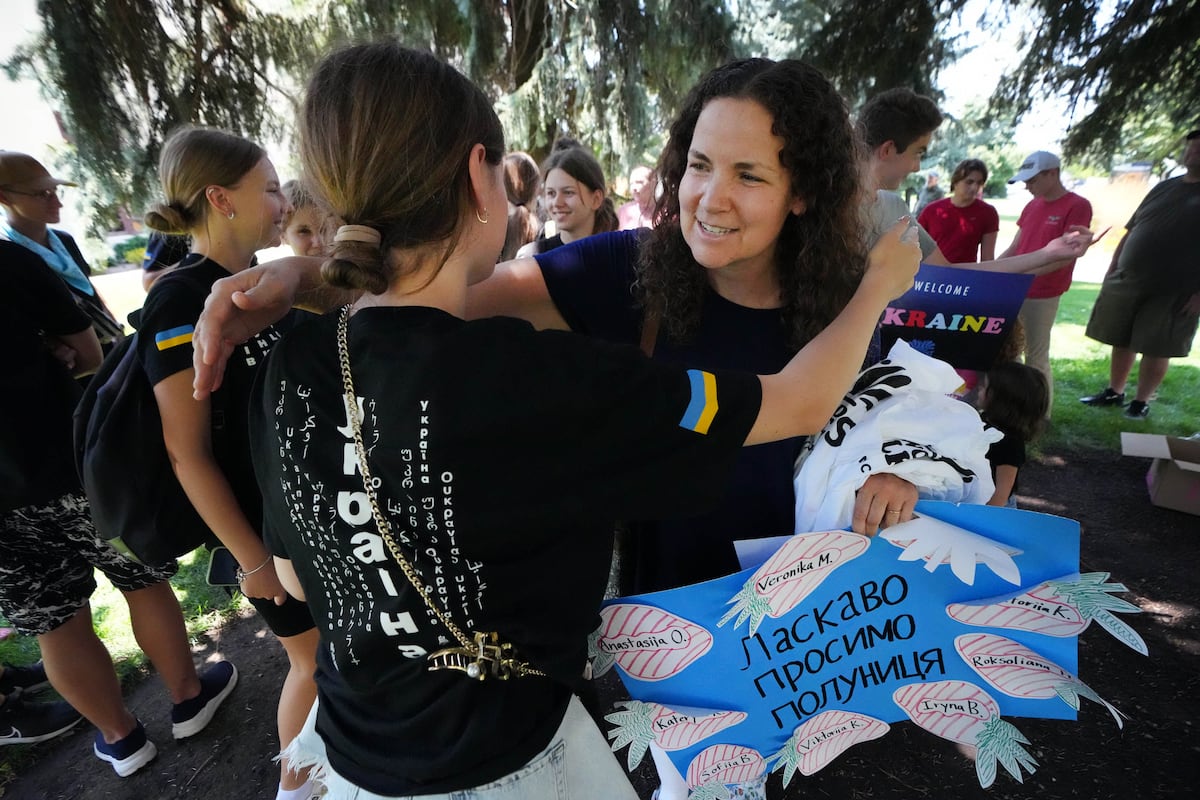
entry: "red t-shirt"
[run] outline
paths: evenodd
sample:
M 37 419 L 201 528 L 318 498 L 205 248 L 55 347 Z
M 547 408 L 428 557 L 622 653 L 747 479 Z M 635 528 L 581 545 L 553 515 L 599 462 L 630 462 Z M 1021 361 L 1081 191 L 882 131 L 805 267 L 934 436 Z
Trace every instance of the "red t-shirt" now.
M 932 237 L 950 263 L 974 263 L 978 261 L 981 242 L 986 234 L 999 232 L 999 216 L 994 207 L 981 200 L 976 200 L 964 207 L 955 206 L 949 197 L 929 204 L 919 215 L 918 222 Z
M 1069 192 L 1058 199 L 1048 202 L 1040 198 L 1034 198 L 1024 208 L 1017 222 L 1020 229 L 1018 246 L 1014 254 L 1019 255 L 1034 252 L 1065 233 L 1073 225 L 1089 226 L 1092 216 L 1092 209 L 1089 201 L 1073 192 Z M 1075 263 L 1073 259 L 1069 264 L 1053 272 L 1035 277 L 1027 294 L 1028 298 L 1048 298 L 1062 295 L 1070 286 Z

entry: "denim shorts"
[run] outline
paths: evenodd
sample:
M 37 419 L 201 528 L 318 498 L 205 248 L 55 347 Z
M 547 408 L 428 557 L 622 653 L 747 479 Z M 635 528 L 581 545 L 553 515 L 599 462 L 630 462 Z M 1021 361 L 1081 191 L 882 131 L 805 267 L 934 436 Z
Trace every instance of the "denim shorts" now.
M 563 720 L 548 746 L 522 767 L 497 781 L 468 789 L 433 795 L 420 795 L 420 800 L 637 800 L 637 795 L 603 735 L 577 698 L 572 697 Z M 280 756 L 287 758 L 290 768 L 297 770 L 313 765 L 312 778 L 326 787 L 325 800 L 404 800 L 396 797 L 379 795 L 356 786 L 333 770 L 328 763 L 323 742 L 315 729 L 317 706 L 315 702 L 303 729 Z

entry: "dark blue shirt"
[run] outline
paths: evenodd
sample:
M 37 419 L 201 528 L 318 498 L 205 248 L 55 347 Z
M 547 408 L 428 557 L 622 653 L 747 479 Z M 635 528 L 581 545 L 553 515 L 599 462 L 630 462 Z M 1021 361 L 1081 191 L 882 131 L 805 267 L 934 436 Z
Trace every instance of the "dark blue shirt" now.
M 666 589 L 719 577 L 739 570 L 733 540 L 793 534 L 794 512 L 793 466 L 805 439 L 801 437 L 742 449 L 719 506 L 708 513 L 675 519 L 631 522 L 632 538 L 624 569 L 630 570 L 624 589 L 636 593 Z M 643 313 L 637 306 L 632 290 L 640 231 L 623 231 L 590 236 L 536 257 L 554 303 L 573 331 L 609 341 L 636 345 L 640 342 Z M 690 342 L 673 342 L 664 329 L 658 333 L 653 359 L 706 370 L 734 370 L 756 374 L 779 373 L 796 351 L 788 345 L 788 330 L 779 309 L 752 309 L 732 303 L 708 287 L 702 305 L 699 329 Z

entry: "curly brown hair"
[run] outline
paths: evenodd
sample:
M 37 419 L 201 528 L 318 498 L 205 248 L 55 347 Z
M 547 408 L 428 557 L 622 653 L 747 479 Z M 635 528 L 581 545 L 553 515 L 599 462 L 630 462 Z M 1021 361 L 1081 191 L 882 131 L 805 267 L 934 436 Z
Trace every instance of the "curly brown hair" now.
M 679 342 L 695 334 L 707 285 L 706 270 L 695 261 L 680 229 L 679 186 L 687 166 L 689 149 L 701 110 L 714 98 L 748 99 L 757 102 L 773 116 L 772 132 L 785 143 L 778 157 L 789 175 L 792 193 L 806 203 L 806 212 L 788 216 L 778 236 L 775 254 L 781 301 L 780 311 L 789 331 L 789 344 L 798 350 L 834 319 L 857 289 L 865 264 L 861 209 L 863 149 L 840 94 L 818 69 L 798 60 L 775 61 L 758 58 L 733 61 L 708 73 L 690 93 L 670 129 L 670 138 L 656 167 L 663 189 L 654 211 L 655 226 L 640 244 L 635 292 L 643 308 L 660 317 L 666 333 Z

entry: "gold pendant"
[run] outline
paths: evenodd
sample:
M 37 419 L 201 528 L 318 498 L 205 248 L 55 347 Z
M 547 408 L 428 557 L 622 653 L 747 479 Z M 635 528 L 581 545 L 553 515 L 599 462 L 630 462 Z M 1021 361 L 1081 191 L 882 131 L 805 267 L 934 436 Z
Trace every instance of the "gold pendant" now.
M 542 674 L 517 659 L 513 645 L 500 641 L 497 632 L 474 632 L 474 648 L 460 646 L 442 649 L 431 653 L 427 659 L 429 671 L 452 670 L 463 672 L 471 679 L 484 681 L 489 675 L 499 680 L 507 680 L 513 677 Z

